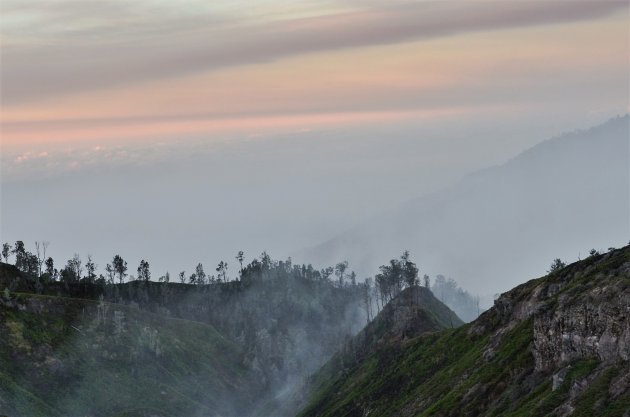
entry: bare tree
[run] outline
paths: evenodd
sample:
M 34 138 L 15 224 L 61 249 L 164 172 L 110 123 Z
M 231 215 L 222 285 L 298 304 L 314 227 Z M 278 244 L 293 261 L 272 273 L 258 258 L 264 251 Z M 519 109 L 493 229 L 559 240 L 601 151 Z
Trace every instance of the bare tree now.
M 87 273 L 87 278 L 89 282 L 94 282 L 96 277 L 95 271 L 96 271 L 97 266 L 93 261 L 92 256 L 88 253 L 87 260 L 87 261 L 85 265 Z
M 8 258 L 10 255 L 12 250 L 12 246 L 9 243 L 5 242 L 2 247 L 2 256 L 5 260 L 5 263 L 8 263 Z
M 196 267 L 195 272 L 197 280 L 197 284 L 202 285 L 206 284 L 206 274 L 203 268 L 203 267 L 202 263 L 199 263 Z
M 168 283 L 170 280 L 170 273 L 167 271 L 164 275 L 159 278 L 159 282 L 161 282 Z
M 366 278 L 364 283 L 362 286 L 362 290 L 363 300 L 365 305 L 367 324 L 368 322 L 368 325 L 371 320 L 372 311 L 371 304 L 371 300 L 370 293 L 371 285 L 370 278 Z
M 476 298 L 475 299 L 477 311 L 477 317 L 479 317 L 480 313 L 480 299 L 478 295 L 474 297 Z
M 407 287 L 412 287 L 418 285 L 418 273 L 419 271 L 416 264 L 410 260 L 410 255 L 409 251 L 405 250 L 402 255 L 400 261 L 400 265 L 402 269 L 402 277 Z
M 114 284 L 114 283 L 116 272 L 114 268 L 110 263 L 106 264 L 105 270 L 107 274 L 108 282 L 110 284 Z
M 79 254 L 74 254 L 74 255 L 70 263 L 71 266 L 73 270 L 75 276 L 77 280 L 81 280 L 82 271 L 83 273 L 82 261 Z
M 350 271 L 352 272 L 349 275 L 351 284 L 353 287 L 356 286 L 356 276 L 357 276 L 355 272 L 354 271 Z
M 343 285 L 344 274 L 348 266 L 348 261 L 344 261 L 339 263 L 335 266 L 335 274 L 337 275 L 340 288 L 344 286 Z
M 240 266 L 240 272 L 242 275 L 243 269 L 244 253 L 243 251 L 239 251 L 236 256 L 235 259 L 239 262 Z
M 222 261 L 221 260 L 216 269 L 217 270 L 219 279 L 223 278 L 222 279 L 224 283 L 225 282 L 227 281 L 227 277 L 226 277 L 228 266 L 227 262 Z
M 424 280 L 424 286 L 428 289 L 430 289 L 430 279 L 429 275 L 425 274 L 423 278 Z
M 50 242 L 46 241 L 36 241 L 35 243 L 37 260 L 38 264 L 38 276 L 42 276 L 42 266 L 46 258 L 46 254 L 47 246 L 48 248 Z

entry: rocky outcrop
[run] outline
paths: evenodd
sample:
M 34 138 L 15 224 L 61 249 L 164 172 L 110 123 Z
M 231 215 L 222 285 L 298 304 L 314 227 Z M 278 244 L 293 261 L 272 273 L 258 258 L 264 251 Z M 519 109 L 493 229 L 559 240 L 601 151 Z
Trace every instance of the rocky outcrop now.
M 611 363 L 620 360 L 628 360 L 630 356 L 630 294 L 613 294 L 599 294 L 590 301 L 579 304 L 560 305 L 557 310 L 536 317 L 534 323 L 534 337 L 536 365 L 537 370 L 554 368 L 581 358 L 597 357 L 603 362 Z M 602 296 L 609 299 L 601 300 Z
M 605 363 L 610 363 L 621 360 L 626 361 L 630 359 L 630 259 L 624 259 L 622 249 L 601 255 L 592 260 L 587 268 L 580 268 L 580 264 L 576 264 L 550 275 L 546 279 L 533 280 L 503 295 L 495 302 L 494 313 L 503 325 L 510 327 L 518 322 L 532 318 L 534 331 L 533 350 L 537 371 L 546 371 L 553 370 L 580 359 L 595 358 Z

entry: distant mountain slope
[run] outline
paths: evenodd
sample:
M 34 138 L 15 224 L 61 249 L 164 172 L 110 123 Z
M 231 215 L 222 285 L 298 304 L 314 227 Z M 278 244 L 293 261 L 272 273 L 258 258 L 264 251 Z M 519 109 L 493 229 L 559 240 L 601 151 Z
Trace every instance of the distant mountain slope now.
M 309 405 L 300 413 L 302 417 L 329 416 L 341 417 L 346 416 L 534 416 L 630 416 L 630 317 L 627 312 L 630 301 L 630 246 L 602 255 L 593 256 L 539 279 L 532 280 L 502 295 L 491 309 L 470 324 L 417 337 L 407 341 L 393 340 L 349 367 L 323 368 L 314 378 L 316 386 Z
M 546 269 L 551 260 L 556 257 L 575 259 L 592 247 L 604 250 L 610 243 L 621 245 L 627 243 L 630 233 L 630 206 L 629 117 L 625 115 L 585 131 L 566 134 L 546 141 L 524 152 L 501 166 L 493 167 L 470 175 L 448 189 L 416 199 L 361 224 L 323 244 L 296 254 L 296 258 L 325 265 L 345 258 L 359 274 L 373 275 L 378 267 L 376 261 L 408 249 L 415 255 L 423 272 L 452 276 L 466 288 L 490 294 L 505 290 Z

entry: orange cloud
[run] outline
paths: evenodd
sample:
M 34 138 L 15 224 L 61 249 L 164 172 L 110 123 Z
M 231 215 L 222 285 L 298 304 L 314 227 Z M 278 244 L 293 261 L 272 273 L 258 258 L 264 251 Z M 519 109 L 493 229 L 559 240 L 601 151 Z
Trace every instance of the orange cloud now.
M 388 111 L 306 114 L 251 117 L 194 119 L 178 118 L 170 120 L 143 120 L 123 119 L 118 121 L 110 119 L 102 120 L 91 120 L 85 123 L 61 122 L 43 123 L 47 127 L 35 130 L 20 127 L 6 128 L 3 133 L 5 144 L 21 145 L 46 144 L 61 144 L 71 142 L 117 141 L 122 142 L 134 139 L 155 141 L 165 138 L 174 139 L 198 134 L 211 135 L 237 134 L 254 137 L 261 133 L 303 131 L 318 127 L 360 124 L 365 126 L 376 123 L 391 122 L 400 120 L 445 117 L 463 113 L 465 109 L 440 109 L 421 111 Z
M 190 135 L 254 134 L 351 123 L 385 122 L 414 117 L 440 117 L 454 111 L 475 111 L 554 102 L 559 106 L 578 101 L 597 100 L 598 106 L 607 101 L 614 104 L 624 100 L 623 109 L 627 106 L 627 90 L 620 89 L 627 80 L 628 63 L 627 16 L 616 16 L 606 19 L 539 28 L 535 31 L 523 28 L 503 31 L 499 37 L 492 33 L 482 33 L 418 42 L 307 55 L 275 62 L 234 68 L 175 79 L 149 81 L 136 85 L 83 93 L 29 104 L 2 107 L 2 138 L 4 146 L 17 146 L 29 143 L 93 142 L 103 140 L 134 140 L 154 137 L 180 139 Z

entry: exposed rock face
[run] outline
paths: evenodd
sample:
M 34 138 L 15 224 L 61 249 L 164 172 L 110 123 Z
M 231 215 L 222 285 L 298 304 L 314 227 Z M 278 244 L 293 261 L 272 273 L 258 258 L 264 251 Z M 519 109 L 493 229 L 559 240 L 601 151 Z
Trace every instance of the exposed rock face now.
M 534 327 L 535 356 L 537 369 L 543 369 L 560 366 L 576 359 L 588 357 L 597 357 L 604 362 L 613 362 L 620 359 L 628 360 L 630 353 L 630 332 L 629 307 L 617 305 L 607 301 L 594 301 L 590 304 L 562 306 L 551 314 L 546 314 L 536 317 Z M 628 294 L 623 294 L 621 301 L 627 304 L 630 300 Z
M 607 364 L 620 360 L 627 361 L 630 357 L 630 262 L 617 262 L 604 274 L 597 271 L 598 266 L 613 257 L 613 252 L 602 256 L 597 263 L 583 270 L 571 266 L 544 280 L 531 281 L 501 296 L 495 303 L 495 309 L 504 324 L 508 324 L 532 318 L 534 323 L 534 345 L 533 354 L 536 359 L 536 371 L 548 371 L 579 359 L 588 358 L 596 358 Z M 607 285 L 598 285 L 604 281 Z

